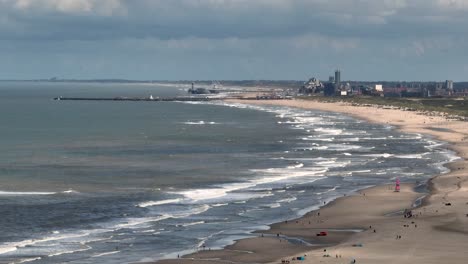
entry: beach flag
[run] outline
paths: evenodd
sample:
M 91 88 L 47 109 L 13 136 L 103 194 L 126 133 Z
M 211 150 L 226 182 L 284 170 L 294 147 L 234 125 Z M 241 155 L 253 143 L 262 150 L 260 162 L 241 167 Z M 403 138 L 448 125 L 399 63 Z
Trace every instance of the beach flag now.
M 400 181 L 398 177 L 396 180 L 395 188 L 395 192 L 400 192 Z

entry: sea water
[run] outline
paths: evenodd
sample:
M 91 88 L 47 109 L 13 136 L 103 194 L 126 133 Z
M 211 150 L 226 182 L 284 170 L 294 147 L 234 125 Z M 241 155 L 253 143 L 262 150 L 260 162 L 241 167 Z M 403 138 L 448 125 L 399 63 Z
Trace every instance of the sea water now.
M 397 177 L 404 181 L 422 183 L 429 178 L 447 170 L 441 165 L 455 158 L 440 142 L 422 135 L 400 133 L 390 126 L 371 124 L 340 114 L 271 106 L 253 106 L 222 102 L 191 103 L 159 102 L 53 101 L 56 96 L 95 97 L 149 97 L 186 95 L 183 87 L 152 84 L 120 84 L 41 82 L 1 82 L 0 88 L 0 263 L 113 263 L 150 261 L 196 251 L 202 247 L 221 248 L 240 238 L 251 236 L 253 230 L 266 229 L 268 224 L 300 216 L 339 196 L 373 185 L 394 182 Z

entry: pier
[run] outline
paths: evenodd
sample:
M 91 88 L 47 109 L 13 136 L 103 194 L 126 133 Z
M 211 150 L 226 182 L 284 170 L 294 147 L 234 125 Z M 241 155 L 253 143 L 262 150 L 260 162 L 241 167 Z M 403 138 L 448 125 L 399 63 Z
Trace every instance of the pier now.
M 112 98 L 100 97 L 56 97 L 52 100 L 61 101 L 134 101 L 157 102 L 187 102 L 194 101 L 192 102 L 203 101 L 214 101 L 234 99 L 251 100 L 287 100 L 292 99 L 291 97 L 269 96 L 246 97 L 238 96 L 230 96 L 226 97 L 160 97 L 143 97 L 116 97 Z
M 171 97 L 157 98 L 159 97 L 151 98 L 126 97 L 105 98 L 97 97 L 57 97 L 53 99 L 59 101 L 65 100 L 72 101 L 142 101 L 155 102 L 188 101 L 208 101 L 221 100 L 221 98 L 205 97 Z

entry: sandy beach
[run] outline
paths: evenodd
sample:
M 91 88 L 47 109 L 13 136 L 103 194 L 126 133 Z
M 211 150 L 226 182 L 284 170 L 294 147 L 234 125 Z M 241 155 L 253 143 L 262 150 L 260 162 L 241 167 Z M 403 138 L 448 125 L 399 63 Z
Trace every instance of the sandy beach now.
M 428 184 L 431 193 L 425 194 L 416 192 L 413 185 L 407 184 L 402 186 L 401 192 L 394 192 L 393 186 L 383 185 L 363 190 L 355 194 L 337 199 L 316 211 L 311 212 L 298 219 L 272 225 L 270 230 L 258 233 L 257 237 L 241 240 L 222 250 L 205 250 L 176 259 L 159 261 L 158 263 L 278 263 L 285 261 L 308 264 L 315 263 L 393 263 L 466 263 L 466 245 L 468 241 L 468 163 L 468 122 L 449 120 L 441 116 L 433 116 L 412 111 L 405 111 L 397 109 L 387 109 L 370 106 L 354 106 L 342 103 L 328 103 L 300 100 L 267 101 L 234 101 L 239 103 L 258 104 L 268 104 L 326 111 L 339 112 L 372 122 L 392 125 L 404 132 L 424 134 L 449 143 L 448 147 L 459 154 L 460 159 L 448 165 L 452 172 L 432 178 Z M 423 198 L 422 205 L 412 209 L 413 217 L 407 219 L 403 215 L 403 210 L 412 208 L 416 200 Z M 320 231 L 328 232 L 327 236 L 315 236 Z M 299 256 L 305 256 L 305 260 L 291 260 Z

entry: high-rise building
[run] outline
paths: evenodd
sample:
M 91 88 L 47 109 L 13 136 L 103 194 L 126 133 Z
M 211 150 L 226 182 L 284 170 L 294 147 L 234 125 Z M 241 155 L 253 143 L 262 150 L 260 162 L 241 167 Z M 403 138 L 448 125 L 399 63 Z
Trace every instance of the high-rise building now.
M 340 71 L 341 70 L 336 70 L 335 73 L 335 86 L 336 88 L 340 88 L 341 84 Z
M 448 90 L 453 90 L 453 81 L 451 80 L 446 80 L 445 88 Z
M 335 80 L 333 76 L 329 76 L 329 81 L 330 83 L 334 83 L 334 79 Z

